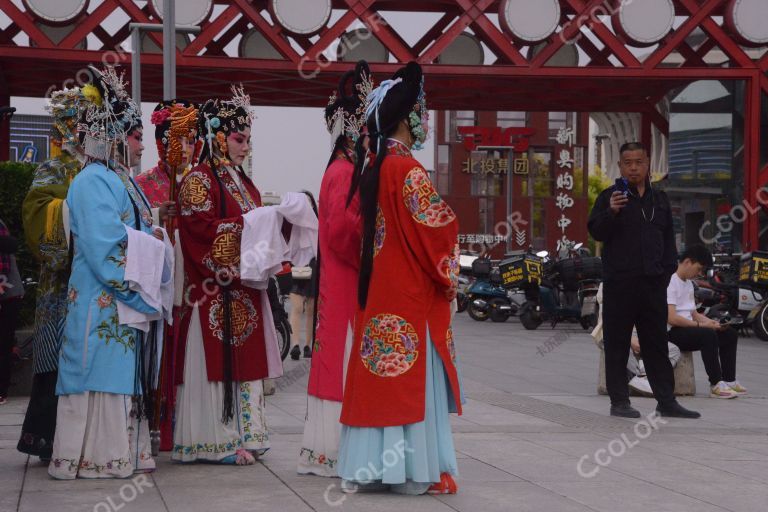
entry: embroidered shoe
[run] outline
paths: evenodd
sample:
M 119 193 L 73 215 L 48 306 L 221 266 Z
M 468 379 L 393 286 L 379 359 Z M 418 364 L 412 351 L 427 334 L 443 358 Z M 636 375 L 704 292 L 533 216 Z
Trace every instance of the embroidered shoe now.
M 744 395 L 748 393 L 747 389 L 741 385 L 738 381 L 735 381 L 731 382 L 726 382 L 727 386 L 735 393 L 738 395 Z
M 720 381 L 715 385 L 711 387 L 711 391 L 710 396 L 715 398 L 730 399 L 737 397 L 737 393 L 730 388 L 724 381 Z
M 456 494 L 458 490 L 457 485 L 449 473 L 442 473 L 440 482 L 434 484 L 428 489 L 427 494 Z

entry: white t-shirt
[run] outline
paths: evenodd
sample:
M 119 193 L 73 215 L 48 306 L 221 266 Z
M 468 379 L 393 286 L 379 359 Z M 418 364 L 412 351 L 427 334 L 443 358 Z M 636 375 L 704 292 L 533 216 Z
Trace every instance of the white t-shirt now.
M 693 321 L 692 313 L 696 308 L 693 282 L 690 280 L 682 280 L 676 272 L 671 277 L 667 292 L 667 304 L 676 306 L 676 313 L 680 316 Z M 672 327 L 668 324 L 667 328 L 668 330 Z

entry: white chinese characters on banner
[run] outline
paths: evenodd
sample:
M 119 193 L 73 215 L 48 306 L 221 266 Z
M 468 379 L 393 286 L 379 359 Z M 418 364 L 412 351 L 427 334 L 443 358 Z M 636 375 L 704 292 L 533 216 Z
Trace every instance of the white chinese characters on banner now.
M 508 240 L 508 236 L 488 234 L 458 234 L 458 243 L 481 243 L 490 244 L 504 242 Z
M 557 242 L 556 251 L 558 254 L 562 250 L 570 250 L 570 248 L 574 246 L 574 242 L 568 239 L 566 235 L 563 235 Z
M 574 188 L 574 176 L 571 172 L 574 168 L 573 147 L 575 144 L 575 130 L 570 127 L 559 128 L 556 138 L 557 143 L 562 146 L 559 150 L 559 157 L 557 161 L 558 171 L 556 182 L 557 195 L 555 199 L 556 206 L 561 212 L 560 218 L 556 221 L 557 227 L 561 230 L 562 236 L 557 242 L 556 252 L 559 252 L 563 247 L 568 247 L 573 244 L 568 238 L 567 231 L 568 227 L 572 224 L 572 220 L 567 215 L 566 211 L 574 206 L 574 199 L 571 195 Z
M 560 192 L 556 198 L 556 206 L 562 211 L 569 208 L 573 207 L 574 203 L 574 199 L 566 194 L 567 193 Z

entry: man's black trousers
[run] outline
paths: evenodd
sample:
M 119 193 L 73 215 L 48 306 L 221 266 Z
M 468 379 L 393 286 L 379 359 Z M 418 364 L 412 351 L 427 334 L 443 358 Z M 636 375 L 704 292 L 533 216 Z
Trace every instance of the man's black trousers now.
M 668 358 L 667 315 L 667 303 L 666 296 L 669 280 L 668 276 L 658 276 L 606 281 L 603 285 L 603 324 L 607 389 L 612 404 L 629 403 L 629 391 L 626 376 L 626 368 L 629 354 L 632 329 L 636 327 L 646 372 L 656 400 L 662 405 L 667 405 L 675 401 L 674 394 L 674 378 L 673 369 Z

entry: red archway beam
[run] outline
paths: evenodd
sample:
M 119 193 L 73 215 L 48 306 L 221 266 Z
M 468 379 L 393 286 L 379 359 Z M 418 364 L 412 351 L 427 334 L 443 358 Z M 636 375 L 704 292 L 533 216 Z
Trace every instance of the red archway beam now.
M 659 48 L 646 59 L 643 64 L 646 69 L 650 69 L 656 67 L 689 36 L 691 32 L 703 22 L 713 11 L 724 3 L 723 0 L 709 0 L 702 6 L 696 6 L 693 10 L 689 7 L 685 7 L 689 10 L 689 18 L 676 30 L 668 35 L 662 42 Z
M 240 10 L 236 5 L 232 4 L 227 7 L 216 19 L 208 22 L 203 26 L 201 31 L 190 44 L 186 47 L 182 53 L 184 55 L 192 56 L 196 55 L 206 48 L 221 31 L 231 22 L 240 15 Z M 219 41 L 215 41 L 218 46 Z
M 711 17 L 707 16 L 701 22 L 699 26 L 707 33 L 709 37 L 715 39 L 722 50 L 734 61 L 742 68 L 754 68 L 755 64 L 752 60 L 731 37 L 726 34 L 725 32 Z M 701 8 L 694 0 L 676 0 L 693 15 Z M 724 0 L 719 1 L 724 2 Z
M 259 13 L 248 0 L 232 0 L 265 37 L 276 50 L 285 58 L 294 63 L 294 66 L 299 63 L 301 58 L 298 53 L 294 50 L 290 44 L 283 36 L 278 28 L 268 23 Z
M 75 27 L 57 46 L 60 48 L 73 48 L 81 41 L 85 40 L 89 34 L 93 32 L 96 28 L 100 28 L 103 21 L 114 11 L 117 6 L 114 0 L 104 0 L 104 2 L 100 5 L 91 13 L 86 16 L 80 17 Z M 109 42 L 100 37 L 104 44 Z
M 13 4 L 11 0 L 0 0 L 0 10 L 27 35 L 30 37 L 31 41 L 41 48 L 55 48 L 56 46 L 35 24 L 31 14 L 20 10 Z

